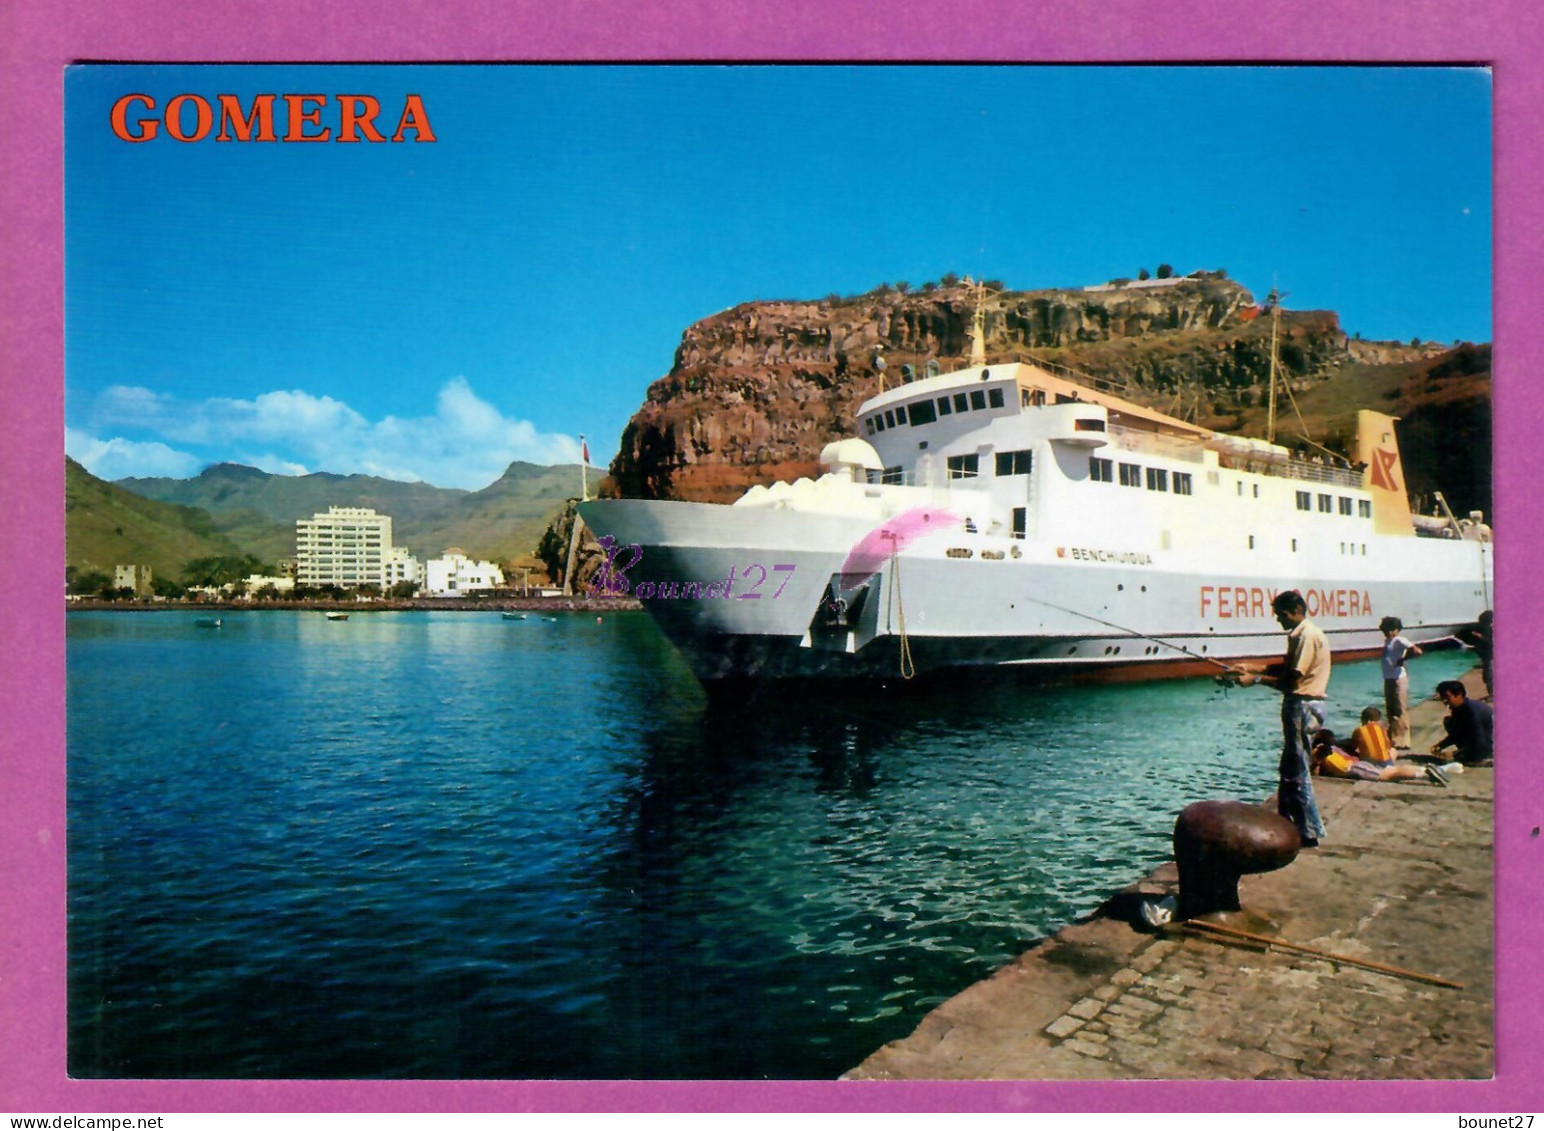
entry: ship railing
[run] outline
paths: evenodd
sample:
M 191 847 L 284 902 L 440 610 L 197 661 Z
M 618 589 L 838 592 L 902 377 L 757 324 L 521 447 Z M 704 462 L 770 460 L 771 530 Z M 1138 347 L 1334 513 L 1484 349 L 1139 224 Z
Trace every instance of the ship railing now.
M 1363 484 L 1362 472 L 1354 468 L 1347 468 L 1300 459 L 1276 460 L 1253 460 L 1236 456 L 1220 455 L 1218 464 L 1224 468 L 1307 482 L 1327 484 L 1350 488 L 1361 488 Z

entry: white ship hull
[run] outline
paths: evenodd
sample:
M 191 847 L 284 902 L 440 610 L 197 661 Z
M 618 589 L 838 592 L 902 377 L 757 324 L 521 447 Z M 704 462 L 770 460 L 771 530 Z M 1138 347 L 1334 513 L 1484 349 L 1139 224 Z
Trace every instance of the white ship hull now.
M 1447 638 L 1492 604 L 1492 544 L 1482 523 L 1412 521 L 1390 417 L 1360 413 L 1357 470 L 1298 460 L 1274 445 L 1220 436 L 1060 380 L 1033 366 L 1007 365 L 936 376 L 881 394 L 859 411 L 870 438 L 828 445 L 821 480 L 754 488 L 734 505 L 607 499 L 581 505 L 584 521 L 611 546 L 613 573 L 644 606 L 703 681 L 772 677 L 890 677 L 955 668 L 1011 666 L 1061 676 L 1119 679 L 1214 673 L 1225 663 L 1280 656 L 1284 638 L 1270 607 L 1278 591 L 1298 590 L 1338 656 L 1373 656 L 1381 650 L 1380 619 L 1396 615 L 1417 644 Z
M 639 545 L 639 563 L 624 574 L 633 592 L 704 683 L 734 678 L 897 677 L 908 667 L 918 672 L 1011 664 L 1060 676 L 1119 680 L 1214 674 L 1218 663 L 1280 656 L 1284 636 L 1270 611 L 1270 599 L 1278 590 L 1299 589 L 1339 657 L 1376 656 L 1383 643 L 1377 622 L 1397 614 L 1418 644 L 1449 637 L 1489 603 L 1489 545 L 1464 540 L 1403 539 L 1386 554 L 1320 563 L 1302 571 L 1247 570 L 1201 555 L 1137 555 L 1133 564 L 1067 555 L 1083 548 L 988 537 L 941 540 L 952 543 L 974 542 L 975 552 L 968 560 L 948 557 L 938 541 L 916 543 L 889 559 L 865 581 L 862 603 L 840 624 L 828 612 L 834 580 L 855 543 L 868 532 L 861 525 L 827 516 L 780 512 L 777 515 L 691 502 L 602 501 L 582 506 L 586 522 L 621 546 Z M 1374 556 L 1391 559 L 1395 569 L 1376 571 L 1369 563 Z

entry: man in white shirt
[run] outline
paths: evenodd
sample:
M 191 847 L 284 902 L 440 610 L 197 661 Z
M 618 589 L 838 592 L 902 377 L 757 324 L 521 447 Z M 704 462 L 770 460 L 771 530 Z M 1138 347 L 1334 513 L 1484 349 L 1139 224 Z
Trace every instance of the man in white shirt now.
M 1382 655 L 1382 673 L 1384 684 L 1385 710 L 1391 743 L 1397 752 L 1410 750 L 1410 728 L 1408 718 L 1408 676 L 1405 666 L 1406 659 L 1423 654 L 1419 647 L 1401 635 L 1403 621 L 1393 616 L 1385 616 L 1379 624 L 1386 641 Z

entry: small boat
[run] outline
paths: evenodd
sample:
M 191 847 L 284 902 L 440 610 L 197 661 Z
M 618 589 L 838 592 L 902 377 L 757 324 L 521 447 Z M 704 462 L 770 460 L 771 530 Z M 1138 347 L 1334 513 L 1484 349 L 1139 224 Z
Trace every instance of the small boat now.
M 329 611 L 324 614 L 329 621 L 345 621 L 349 619 L 349 614 L 345 612 Z
M 204 617 L 200 617 L 195 620 L 195 626 L 203 628 L 219 628 L 223 625 L 221 618 Z
M 502 618 L 506 620 L 526 620 L 528 615 L 524 613 L 502 612 Z

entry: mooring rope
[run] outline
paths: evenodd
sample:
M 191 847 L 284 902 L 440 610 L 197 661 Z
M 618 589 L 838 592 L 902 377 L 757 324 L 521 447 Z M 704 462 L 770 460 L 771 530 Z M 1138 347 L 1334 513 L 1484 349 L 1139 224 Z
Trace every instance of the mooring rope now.
M 900 589 L 898 565 L 898 551 L 893 547 L 891 559 L 891 584 L 887 592 L 887 623 L 889 619 L 889 599 L 893 597 L 898 615 L 900 654 L 900 674 L 903 679 L 910 680 L 915 676 L 916 671 L 910 648 L 904 620 L 904 604 Z

